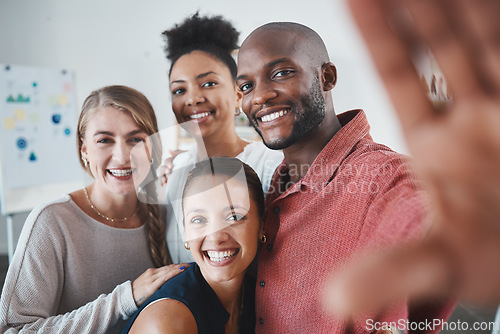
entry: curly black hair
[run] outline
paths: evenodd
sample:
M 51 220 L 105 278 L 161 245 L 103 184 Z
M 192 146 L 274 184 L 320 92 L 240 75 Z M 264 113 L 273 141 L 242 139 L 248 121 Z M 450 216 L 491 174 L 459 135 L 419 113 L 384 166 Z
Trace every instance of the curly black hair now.
M 197 50 L 206 52 L 214 56 L 228 66 L 232 76 L 236 80 L 237 70 L 236 63 L 231 54 L 235 50 L 239 48 L 238 41 L 240 33 L 234 28 L 232 24 L 221 16 L 216 16 L 210 17 L 206 16 L 200 17 L 198 12 L 172 28 L 163 32 L 162 34 L 166 43 L 164 50 L 167 58 L 171 61 L 171 65 L 169 75 L 175 62 L 182 56 L 193 51 Z

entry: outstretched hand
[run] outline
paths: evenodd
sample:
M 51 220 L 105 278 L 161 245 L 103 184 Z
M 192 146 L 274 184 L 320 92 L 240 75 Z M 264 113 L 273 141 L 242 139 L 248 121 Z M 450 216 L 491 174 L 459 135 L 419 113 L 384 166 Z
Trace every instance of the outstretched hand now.
M 370 275 L 376 272 L 398 273 L 397 277 L 386 274 L 383 279 L 388 283 L 365 297 L 357 296 L 372 306 L 380 305 L 405 295 L 422 295 L 448 291 L 450 286 L 466 300 L 487 305 L 500 303 L 500 268 L 498 261 L 500 254 L 500 22 L 500 2 L 496 0 L 349 0 L 350 8 L 400 119 L 406 140 L 418 171 L 428 187 L 434 210 L 435 224 L 424 242 L 397 255 L 389 253 L 363 264 L 359 263 L 345 273 L 349 278 L 355 275 Z M 431 103 L 412 60 L 417 49 L 429 47 L 436 59 L 452 93 L 451 103 L 437 107 Z M 355 280 L 337 279 L 332 286 L 350 285 L 345 294 L 356 294 Z M 421 280 L 411 279 L 414 274 L 421 275 Z M 424 268 L 440 268 L 433 272 Z

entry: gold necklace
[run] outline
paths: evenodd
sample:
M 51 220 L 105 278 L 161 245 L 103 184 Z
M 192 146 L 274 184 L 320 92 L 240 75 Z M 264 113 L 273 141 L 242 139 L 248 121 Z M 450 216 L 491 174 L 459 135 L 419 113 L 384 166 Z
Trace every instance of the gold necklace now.
M 85 186 L 83 189 L 87 200 L 91 208 L 102 218 L 103 218 L 108 221 L 113 222 L 124 222 L 128 220 L 136 215 L 139 207 L 137 204 L 136 209 L 133 214 L 128 217 L 122 218 L 111 218 L 101 213 L 95 206 L 91 200 L 87 190 Z

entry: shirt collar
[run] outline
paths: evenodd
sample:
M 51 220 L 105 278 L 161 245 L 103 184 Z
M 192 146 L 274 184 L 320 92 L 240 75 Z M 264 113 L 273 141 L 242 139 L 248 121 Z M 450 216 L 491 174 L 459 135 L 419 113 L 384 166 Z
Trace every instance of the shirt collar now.
M 356 144 L 363 138 L 372 139 L 369 133 L 370 127 L 364 111 L 359 109 L 345 112 L 337 116 L 342 126 L 341 128 L 332 138 L 322 150 L 309 168 L 305 176 L 284 193 L 289 194 L 299 191 L 304 186 L 320 191 L 331 179 L 336 172 L 340 165 L 353 149 Z M 287 174 L 288 168 L 284 160 L 276 171 L 275 178 Z

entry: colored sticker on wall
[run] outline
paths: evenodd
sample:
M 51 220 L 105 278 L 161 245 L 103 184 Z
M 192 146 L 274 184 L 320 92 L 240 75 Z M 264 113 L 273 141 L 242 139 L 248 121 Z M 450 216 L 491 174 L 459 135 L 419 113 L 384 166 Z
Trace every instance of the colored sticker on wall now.
M 20 139 L 19 137 L 16 143 L 16 144 L 18 148 L 18 149 L 23 150 L 27 147 L 28 144 L 26 140 L 25 139 L 21 137 Z
M 4 126 L 5 129 L 9 129 L 10 130 L 15 129 L 15 122 L 14 118 L 9 117 L 5 117 L 3 122 Z
M 70 82 L 67 82 L 63 83 L 63 89 L 65 93 L 71 93 L 72 91 L 72 84 Z
M 25 96 L 22 94 L 18 94 L 17 97 L 12 96 L 14 95 L 9 95 L 8 99 L 7 97 L 7 102 L 24 103 L 28 103 L 30 102 L 30 98 L 29 96 Z
M 58 97 L 58 101 L 60 106 L 65 106 L 69 105 L 69 101 L 67 96 L 65 95 L 59 95 Z
M 31 152 L 30 157 L 29 155 L 29 160 L 34 162 L 35 161 L 37 160 L 37 157 L 34 152 Z
M 68 128 L 67 127 L 64 131 L 64 133 L 68 136 L 71 134 L 71 130 Z
M 55 124 L 59 124 L 61 121 L 61 115 L 59 114 L 53 114 L 52 117 L 52 122 Z
M 53 107 L 57 107 L 58 105 L 58 103 L 57 96 L 56 96 L 53 95 L 48 97 L 48 101 L 49 105 Z
M 21 121 L 27 120 L 26 119 L 26 113 L 24 109 L 18 109 L 14 111 L 14 115 L 16 120 Z
M 40 121 L 40 114 L 38 113 L 31 113 L 29 117 L 31 122 L 34 123 L 39 123 Z

